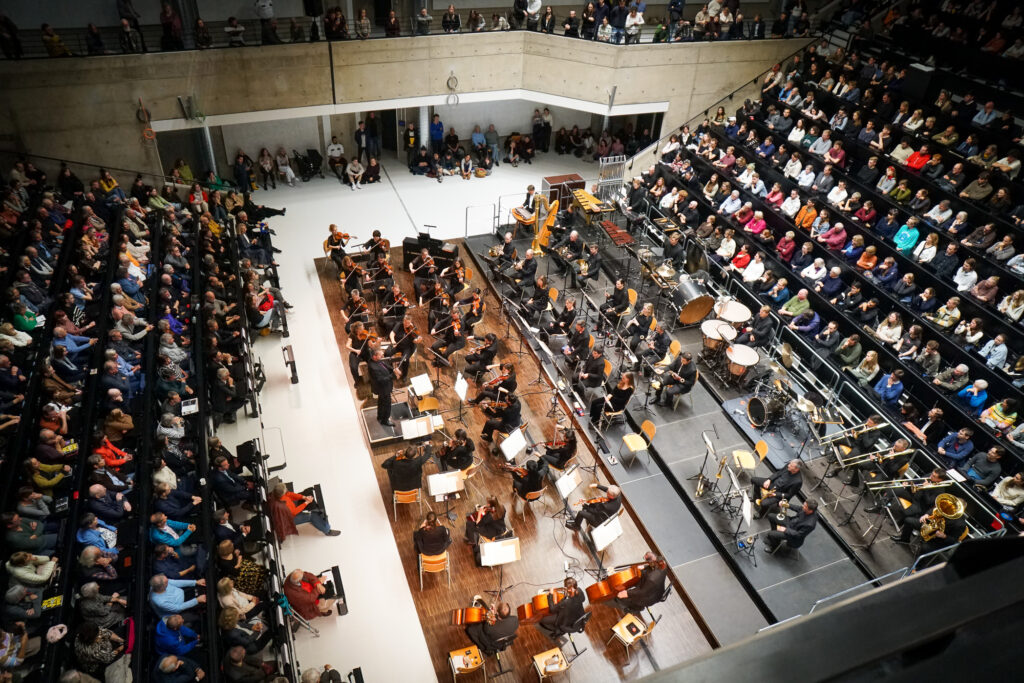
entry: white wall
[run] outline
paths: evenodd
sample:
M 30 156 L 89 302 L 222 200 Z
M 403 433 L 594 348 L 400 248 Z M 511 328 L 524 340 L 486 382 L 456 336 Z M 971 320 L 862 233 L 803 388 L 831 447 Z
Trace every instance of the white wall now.
M 543 110 L 543 105 L 528 101 L 516 100 L 507 100 L 502 102 L 468 103 L 453 106 L 434 106 L 434 112 L 440 115 L 442 121 L 447 129 L 454 126 L 461 139 L 469 139 L 475 125 L 480 125 L 485 132 L 489 124 L 493 123 L 501 137 L 515 130 L 524 134 L 532 134 L 532 116 L 534 108 Z M 568 130 L 574 125 L 579 125 L 581 129 L 590 126 L 591 117 L 589 113 L 566 108 L 549 106 L 553 119 L 554 132 L 564 125 Z
M 321 143 L 317 118 L 302 118 L 273 122 L 259 122 L 221 127 L 224 141 L 223 159 L 233 162 L 236 151 L 240 147 L 255 160 L 261 147 L 266 147 L 275 155 L 278 148 L 283 146 L 290 156 L 295 149 L 304 155 L 307 148 L 319 149 L 322 156 L 324 153 Z

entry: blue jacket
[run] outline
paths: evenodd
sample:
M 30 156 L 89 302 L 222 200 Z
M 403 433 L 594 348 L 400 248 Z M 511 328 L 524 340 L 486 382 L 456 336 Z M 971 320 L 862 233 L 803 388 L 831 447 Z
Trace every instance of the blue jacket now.
M 775 296 L 769 296 L 772 302 L 780 306 L 782 305 L 791 298 L 791 294 L 787 287 L 783 287 Z
M 431 122 L 429 128 L 430 139 L 433 141 L 441 141 L 444 137 L 444 127 L 443 122 L 439 121 L 437 122 Z
M 183 544 L 191 535 L 192 531 L 188 530 L 188 523 L 167 519 L 167 525 L 177 533 L 179 537 L 175 538 L 170 534 L 154 526 L 150 526 L 149 539 L 155 544 L 164 544 L 173 547 L 177 547 Z
M 980 390 L 976 395 L 968 393 L 973 385 L 968 385 L 962 389 L 957 393 L 957 397 L 960 403 L 965 407 L 971 409 L 968 411 L 974 418 L 980 415 L 986 402 L 988 397 L 987 390 Z
M 841 277 L 833 277 L 829 275 L 822 280 L 822 287 L 820 291 L 821 294 L 826 297 L 832 297 L 836 295 L 845 287 L 845 283 Z
M 874 387 L 874 391 L 879 397 L 884 404 L 890 407 L 896 407 L 898 399 L 903 390 L 903 385 L 901 381 L 898 381 L 894 384 L 890 386 L 888 383 L 891 373 L 885 375 L 878 381 Z
M 181 656 L 189 652 L 198 645 L 198 635 L 192 630 L 183 624 L 177 631 L 168 627 L 164 618 L 157 623 L 154 642 L 157 653 L 162 656 L 171 655 Z
M 807 336 L 812 337 L 818 332 L 821 326 L 821 318 L 817 313 L 812 311 L 813 314 L 811 319 L 804 324 L 796 327 L 796 330 Z
M 974 451 L 974 444 L 969 438 L 965 444 L 958 441 L 956 432 L 951 432 L 939 442 L 937 447 L 945 450 L 945 457 L 950 460 L 958 462 L 967 458 Z

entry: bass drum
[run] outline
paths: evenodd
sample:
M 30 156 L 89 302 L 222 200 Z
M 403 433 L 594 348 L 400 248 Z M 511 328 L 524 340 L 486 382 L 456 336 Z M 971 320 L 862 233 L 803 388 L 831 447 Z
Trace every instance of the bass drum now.
M 709 265 L 704 250 L 695 241 L 691 241 L 686 250 L 686 260 L 684 268 L 687 273 L 692 275 L 698 271 L 707 270 Z
M 747 407 L 747 415 L 750 423 L 756 427 L 763 427 L 779 420 L 783 417 L 785 410 L 785 403 L 780 397 L 769 397 L 765 398 L 756 396 L 750 398 Z
M 707 317 L 716 302 L 707 287 L 701 283 L 685 275 L 672 293 L 672 298 L 679 312 L 678 322 L 685 325 L 697 323 Z

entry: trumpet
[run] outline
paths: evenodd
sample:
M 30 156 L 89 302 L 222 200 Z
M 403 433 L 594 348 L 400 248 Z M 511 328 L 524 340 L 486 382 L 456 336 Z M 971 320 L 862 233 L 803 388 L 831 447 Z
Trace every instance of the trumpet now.
M 935 488 L 944 488 L 954 484 L 954 480 L 944 480 L 940 482 L 931 482 L 929 477 L 919 477 L 915 478 L 900 479 L 884 482 L 868 482 L 866 485 L 869 490 L 874 491 L 910 487 L 912 491 L 917 491 Z
M 852 458 L 843 463 L 844 467 L 861 464 L 869 462 L 872 456 L 876 456 L 876 458 L 879 462 L 904 455 L 913 453 L 915 449 L 909 448 L 898 452 L 890 453 L 885 452 L 889 449 L 884 449 Z
M 861 434 L 889 426 L 888 422 L 884 422 L 868 427 L 866 422 L 856 425 L 822 437 L 819 441 L 820 445 L 830 444 L 834 442 L 848 437 L 855 438 Z

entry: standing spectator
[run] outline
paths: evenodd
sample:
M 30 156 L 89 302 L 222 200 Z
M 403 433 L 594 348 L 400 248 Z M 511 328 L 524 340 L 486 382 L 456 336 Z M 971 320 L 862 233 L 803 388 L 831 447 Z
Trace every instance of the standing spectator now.
M 163 2 L 160 17 L 160 21 L 162 28 L 161 49 L 165 51 L 175 51 L 184 49 L 183 36 L 183 28 L 181 18 L 173 8 L 169 2 Z
M 134 7 L 133 0 L 116 0 L 116 6 L 119 18 L 128 21 L 132 28 L 138 32 L 142 41 L 142 52 L 146 51 L 144 40 L 141 36 L 141 27 L 138 20 L 142 16 Z
M 357 37 L 361 40 L 366 40 L 369 36 L 371 30 L 371 26 L 367 15 L 366 8 L 359 10 L 359 15 L 356 21 L 356 25 L 355 29 Z
M 428 14 L 427 9 L 424 7 L 420 9 L 419 13 L 416 17 L 415 31 L 416 35 L 429 35 L 430 31 L 430 28 L 433 18 Z
M 0 12 L 0 50 L 7 59 L 21 59 L 23 52 L 22 44 L 18 36 L 18 26 L 8 17 L 4 13 Z
M 385 33 L 386 37 L 397 37 L 401 35 L 401 26 L 394 10 L 390 10 L 385 23 Z
M 445 33 L 458 33 L 461 28 L 461 17 L 456 13 L 453 5 L 449 5 L 447 10 L 442 17 L 442 28 Z
M 621 43 L 625 34 L 626 19 L 629 14 L 627 9 L 625 0 L 618 0 L 618 3 L 610 9 L 608 16 L 611 29 L 611 42 L 617 44 Z
M 640 42 L 640 36 L 641 28 L 644 23 L 644 18 L 642 14 L 638 13 L 636 6 L 633 6 L 630 10 L 625 20 L 625 44 L 635 44 Z
M 443 143 L 445 127 L 439 115 L 435 113 L 429 128 L 429 132 L 432 151 L 439 154 L 443 152 Z

